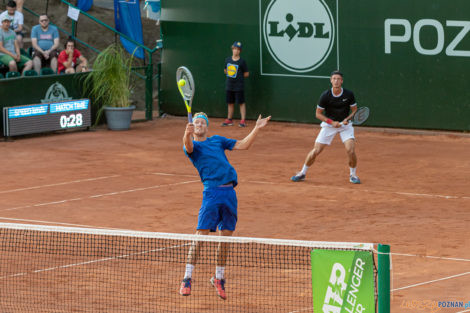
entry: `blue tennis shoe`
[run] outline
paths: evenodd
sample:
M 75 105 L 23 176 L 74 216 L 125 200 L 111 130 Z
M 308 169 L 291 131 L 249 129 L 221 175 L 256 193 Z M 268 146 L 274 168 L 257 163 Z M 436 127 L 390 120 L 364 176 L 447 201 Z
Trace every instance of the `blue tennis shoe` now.
M 350 178 L 350 182 L 354 184 L 359 184 L 361 183 L 360 179 L 356 176 L 352 176 L 351 174 Z
M 306 176 L 307 175 L 300 173 L 302 172 L 300 172 L 295 175 L 291 177 L 291 181 L 296 182 L 304 181 Z

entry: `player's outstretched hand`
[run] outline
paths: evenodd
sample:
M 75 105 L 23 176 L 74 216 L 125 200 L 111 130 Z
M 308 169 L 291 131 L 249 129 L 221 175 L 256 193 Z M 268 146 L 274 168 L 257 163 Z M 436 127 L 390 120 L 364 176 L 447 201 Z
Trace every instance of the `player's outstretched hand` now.
M 271 116 L 265 117 L 267 118 L 262 118 L 261 114 L 260 114 L 256 122 L 256 126 L 257 128 L 261 128 L 267 125 L 269 120 L 271 119 Z

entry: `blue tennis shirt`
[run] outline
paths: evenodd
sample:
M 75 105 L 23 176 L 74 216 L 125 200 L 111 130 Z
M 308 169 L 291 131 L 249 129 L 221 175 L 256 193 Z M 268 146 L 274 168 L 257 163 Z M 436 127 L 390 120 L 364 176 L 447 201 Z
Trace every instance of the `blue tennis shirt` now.
M 233 183 L 234 187 L 237 185 L 237 174 L 235 170 L 228 160 L 225 154 L 225 150 L 232 150 L 236 143 L 236 140 L 214 135 L 201 142 L 199 141 L 193 141 L 193 152 L 189 155 L 183 145 L 184 151 L 198 171 L 204 186 L 204 189 L 212 188 L 229 183 Z

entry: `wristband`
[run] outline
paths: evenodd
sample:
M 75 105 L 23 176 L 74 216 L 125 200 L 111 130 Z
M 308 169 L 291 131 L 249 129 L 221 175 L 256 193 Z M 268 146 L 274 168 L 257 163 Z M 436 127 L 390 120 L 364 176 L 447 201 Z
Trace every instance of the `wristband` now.
M 326 123 L 331 125 L 333 121 L 331 120 L 333 119 L 328 118 L 326 121 Z

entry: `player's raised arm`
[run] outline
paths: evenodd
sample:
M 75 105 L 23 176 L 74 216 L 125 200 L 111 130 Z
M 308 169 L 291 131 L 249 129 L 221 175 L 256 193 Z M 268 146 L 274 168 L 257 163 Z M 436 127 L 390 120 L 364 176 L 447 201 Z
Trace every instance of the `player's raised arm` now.
M 237 141 L 233 149 L 236 150 L 245 150 L 250 148 L 254 141 L 259 130 L 260 129 L 266 126 L 268 122 L 271 118 L 271 116 L 265 117 L 267 118 L 262 118 L 260 114 L 259 116 L 255 126 L 251 132 L 244 139 Z
M 193 144 L 192 139 L 194 131 L 194 124 L 192 123 L 187 123 L 185 131 L 183 138 L 183 143 L 187 153 L 190 154 L 193 152 Z

